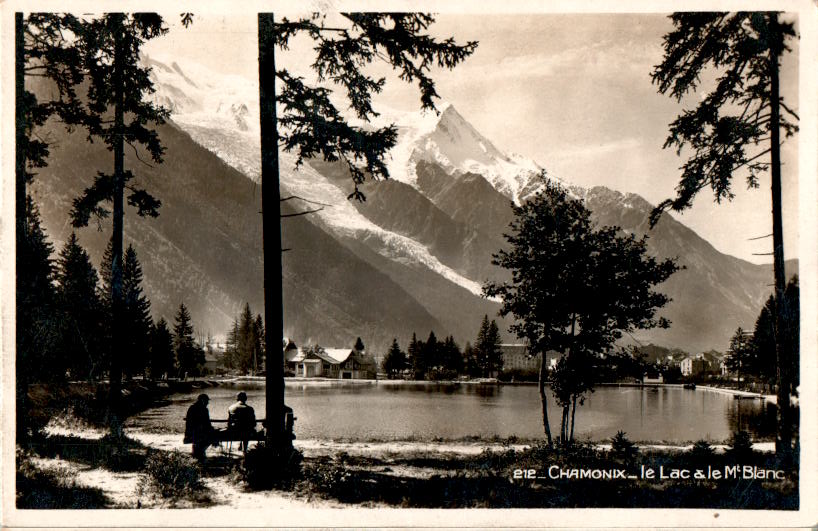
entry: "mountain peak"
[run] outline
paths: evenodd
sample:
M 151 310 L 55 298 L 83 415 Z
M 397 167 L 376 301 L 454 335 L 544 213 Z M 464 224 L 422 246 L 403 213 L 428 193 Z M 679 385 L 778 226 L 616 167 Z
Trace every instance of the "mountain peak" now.
M 504 152 L 498 148 L 461 115 L 454 105 L 443 101 L 438 107 L 438 113 L 427 111 L 404 113 L 385 112 L 382 119 L 396 123 L 399 135 L 398 144 L 392 149 L 389 170 L 392 178 L 417 188 L 416 164 L 421 161 L 437 164 L 450 174 L 479 174 L 503 195 L 518 203 L 530 194 L 536 187 L 534 183 L 542 168 L 534 161 L 518 155 Z

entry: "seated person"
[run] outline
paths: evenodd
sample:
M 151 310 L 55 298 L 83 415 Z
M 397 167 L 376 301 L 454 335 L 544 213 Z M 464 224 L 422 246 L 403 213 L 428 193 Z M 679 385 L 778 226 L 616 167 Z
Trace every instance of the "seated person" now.
M 192 443 L 192 453 L 194 457 L 201 461 L 205 460 L 205 452 L 208 446 L 212 444 L 218 444 L 217 439 L 216 430 L 212 427 L 207 406 L 209 401 L 208 394 L 200 394 L 194 404 L 189 407 L 186 414 L 186 425 L 183 443 Z
M 247 397 L 246 393 L 242 391 L 237 394 L 237 402 L 231 405 L 228 409 L 228 431 L 237 435 L 241 441 L 240 449 L 247 450 L 250 437 L 255 435 L 256 431 L 255 427 L 256 421 L 254 410 L 252 407 L 246 404 Z M 247 437 L 242 440 L 242 436 Z

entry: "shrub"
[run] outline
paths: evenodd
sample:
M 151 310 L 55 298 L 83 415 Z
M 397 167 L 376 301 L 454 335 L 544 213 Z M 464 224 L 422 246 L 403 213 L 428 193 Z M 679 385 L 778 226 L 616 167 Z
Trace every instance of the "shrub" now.
M 263 441 L 248 450 L 239 471 L 241 477 L 252 490 L 267 490 L 274 487 L 285 488 L 290 488 L 296 479 L 301 478 L 301 463 L 304 457 L 299 451 L 291 447 L 283 449 L 267 448 Z
M 434 368 L 429 370 L 426 375 L 428 380 L 435 381 L 449 381 L 456 380 L 458 376 L 458 372 L 450 369 Z
M 626 433 L 620 429 L 612 439 L 612 452 L 615 456 L 626 459 L 631 459 L 636 455 L 637 451 L 635 444 L 626 437 Z
M 714 454 L 714 449 L 706 439 L 701 439 L 696 441 L 690 451 L 690 456 L 697 459 L 700 459 L 712 457 Z
M 52 467 L 40 468 L 31 461 L 30 455 L 18 448 L 16 455 L 16 507 L 22 509 L 90 509 L 103 508 L 109 506 L 109 501 L 101 489 L 94 487 L 89 487 L 78 484 L 75 472 L 69 468 L 56 466 Z
M 201 470 L 196 460 L 191 456 L 175 450 L 168 452 L 151 452 L 146 461 L 145 470 L 146 474 L 140 482 L 140 490 L 153 492 L 164 498 L 176 498 L 187 497 L 204 488 L 201 482 Z
M 736 460 L 746 459 L 754 454 L 750 434 L 744 430 L 739 430 L 734 432 L 731 438 L 731 447 L 725 452 L 728 456 Z

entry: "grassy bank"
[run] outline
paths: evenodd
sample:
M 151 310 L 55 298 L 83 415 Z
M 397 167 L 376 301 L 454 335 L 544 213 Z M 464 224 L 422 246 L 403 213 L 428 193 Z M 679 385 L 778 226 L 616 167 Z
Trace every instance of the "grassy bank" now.
M 49 384 L 33 384 L 29 386 L 29 419 L 32 427 L 40 431 L 51 419 L 67 416 L 93 426 L 104 426 L 108 400 L 108 382 L 68 382 Z M 198 380 L 176 381 L 177 380 L 161 381 L 135 380 L 122 382 L 122 403 L 125 415 L 130 416 L 160 404 L 164 397 L 177 393 L 187 393 L 223 384 L 219 380 Z
M 426 508 L 471 507 L 559 507 L 563 508 L 602 507 L 777 509 L 798 508 L 798 473 L 785 473 L 777 477 L 743 477 L 744 466 L 754 471 L 777 470 L 774 455 L 745 446 L 735 451 L 734 445 L 716 450 L 703 442 L 685 447 L 634 445 L 604 441 L 550 449 L 540 444 L 506 440 L 410 441 L 372 442 L 295 441 L 304 458 L 300 474 L 286 487 L 256 492 L 241 480 L 241 453 L 210 447 L 207 462 L 201 469 L 187 457 L 190 450 L 177 435 L 133 431 L 122 445 L 112 444 L 100 429 L 62 430 L 52 425 L 46 432 L 47 437 L 31 448 L 26 459 L 18 462 L 18 502 L 29 508 L 64 507 L 220 507 L 243 508 L 286 507 L 414 507 Z M 736 470 L 734 477 L 693 477 L 696 471 Z M 692 477 L 672 477 L 673 470 L 688 470 Z M 191 478 L 188 485 L 173 485 L 180 476 Z M 644 470 L 653 470 L 654 477 L 647 477 Z M 174 467 L 180 474 L 165 473 Z
M 541 446 L 523 450 L 487 451 L 475 456 L 457 456 L 418 452 L 409 455 L 370 457 L 341 454 L 335 457 L 305 459 L 304 478 L 296 486 L 296 490 L 306 496 L 319 496 L 349 504 L 434 508 L 482 507 L 501 508 L 513 507 L 542 508 L 661 508 L 798 509 L 797 474 L 785 474 L 782 479 L 762 480 L 739 477 L 726 479 L 660 478 L 659 473 L 670 476 L 672 470 L 703 471 L 749 466 L 757 470 L 775 470 L 773 456 L 753 452 L 737 460 L 736 456 L 672 451 L 651 451 L 628 457 L 582 445 L 567 449 L 549 449 Z M 625 478 L 581 478 L 582 470 L 590 474 L 621 470 Z M 641 478 L 641 470 L 654 470 L 655 478 Z

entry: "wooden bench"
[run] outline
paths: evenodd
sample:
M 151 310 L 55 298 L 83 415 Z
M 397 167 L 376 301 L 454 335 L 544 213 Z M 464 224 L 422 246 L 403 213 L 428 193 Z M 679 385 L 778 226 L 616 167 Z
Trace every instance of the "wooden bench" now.
M 256 429 L 252 432 L 239 432 L 229 428 L 221 429 L 215 432 L 214 440 L 219 443 L 224 442 L 230 443 L 228 451 L 232 450 L 232 442 L 237 442 L 252 441 L 259 442 L 265 440 L 266 432 L 266 419 L 256 419 L 256 424 L 261 423 L 262 429 Z M 294 423 L 297 419 L 290 410 L 285 413 L 285 430 L 289 435 L 291 439 L 296 439 L 294 432 L 293 434 Z M 210 419 L 211 424 L 217 423 L 220 424 L 227 424 L 231 421 L 228 419 Z

